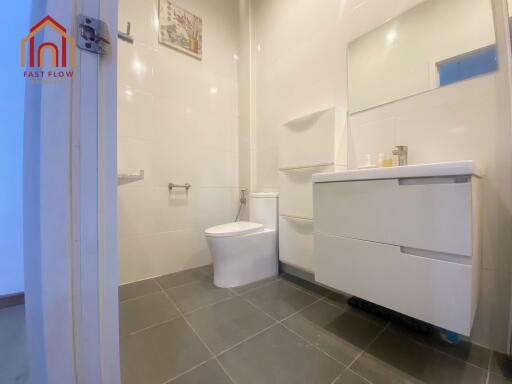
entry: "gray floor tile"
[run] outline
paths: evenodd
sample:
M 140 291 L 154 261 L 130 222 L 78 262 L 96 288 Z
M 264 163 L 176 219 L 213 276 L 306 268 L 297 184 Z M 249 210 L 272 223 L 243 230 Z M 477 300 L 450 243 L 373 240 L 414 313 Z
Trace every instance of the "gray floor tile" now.
M 421 383 L 444 384 L 484 384 L 487 376 L 485 371 L 436 351 L 426 346 L 421 345 L 387 329 L 350 368 L 372 382 L 381 384 L 392 383 Z
M 334 383 L 335 384 L 371 384 L 370 382 L 348 369 L 346 369 L 342 374 Z
M 232 290 L 238 294 L 243 294 L 247 292 L 263 286 L 275 281 L 279 280 L 281 278 L 277 275 L 268 278 L 259 280 L 255 282 L 245 285 L 237 287 L 232 288 Z
M 167 292 L 183 312 L 187 313 L 203 306 L 213 304 L 233 296 L 233 294 L 227 289 L 215 287 L 212 283 L 200 280 L 193 283 L 168 289 Z
M 25 312 L 25 305 L 17 306 L 6 308 L 0 310 L 0 383 L 4 383 L 29 384 L 29 372 L 28 359 L 26 345 Z
M 431 335 L 427 335 L 407 329 L 393 323 L 390 328 L 393 332 L 402 334 L 404 337 L 408 337 L 418 342 L 426 345 L 469 363 L 476 365 L 484 369 L 487 369 L 489 364 L 489 359 L 491 351 L 488 349 L 472 343 L 466 340 L 461 340 L 460 343 L 455 345 L 448 343 L 442 339 L 438 330 L 434 330 Z
M 119 286 L 119 301 L 122 301 L 145 295 L 156 292 L 161 291 L 161 289 L 154 279 L 149 279 L 127 284 Z
M 219 365 L 215 360 L 211 360 L 206 363 L 200 366 L 180 377 L 176 379 L 171 382 L 173 384 L 232 384 L 229 378 Z
M 325 300 L 327 302 L 334 305 L 347 309 L 353 308 L 348 304 L 348 300 L 349 300 L 351 296 L 344 295 L 340 293 L 333 292 L 329 294 Z
M 120 303 L 119 315 L 120 325 L 120 334 L 123 335 L 166 321 L 178 316 L 179 314 L 178 310 L 163 291 L 159 291 L 151 294 L 126 301 Z
M 211 264 L 201 267 L 201 270 L 207 274 L 209 275 L 213 275 L 213 264 Z
M 254 383 L 277 384 L 313 384 L 331 383 L 344 368 L 340 365 L 280 325 L 277 325 L 219 356 L 219 360 L 237 383 L 250 384 Z
M 182 317 L 138 333 L 121 338 L 120 346 L 122 374 L 122 384 L 160 384 L 209 359 L 210 354 Z
M 165 289 L 179 286 L 193 282 L 204 280 L 210 281 L 211 277 L 204 271 L 200 268 L 191 269 L 170 274 L 161 276 L 156 278 L 159 284 Z
M 492 352 L 491 365 L 490 367 L 491 371 L 495 373 L 500 376 L 506 377 L 512 379 L 512 361 L 504 354 L 497 352 Z
M 323 302 L 318 302 L 283 322 L 285 325 L 340 362 L 346 365 L 350 364 L 354 359 L 378 334 L 383 328 L 386 322 L 378 321 L 372 321 L 360 315 L 353 310 L 345 310 Z
M 316 298 L 297 289 L 282 281 L 278 281 L 249 292 L 243 295 L 243 297 L 250 301 L 255 305 L 263 310 L 275 318 L 280 320 L 300 310 L 306 306 L 314 302 Z
M 494 374 L 490 374 L 488 383 L 486 384 L 511 384 L 512 382 L 512 380 L 510 380 L 506 378 L 499 375 Z
M 275 322 L 262 312 L 240 298 L 237 297 L 194 312 L 187 316 L 192 326 L 213 352 L 216 355 L 248 337 L 253 335 Z
M 298 288 L 306 291 L 312 295 L 319 298 L 324 297 L 332 293 L 333 292 L 323 287 L 306 280 L 300 278 L 289 274 L 283 274 L 282 279 L 287 282 Z

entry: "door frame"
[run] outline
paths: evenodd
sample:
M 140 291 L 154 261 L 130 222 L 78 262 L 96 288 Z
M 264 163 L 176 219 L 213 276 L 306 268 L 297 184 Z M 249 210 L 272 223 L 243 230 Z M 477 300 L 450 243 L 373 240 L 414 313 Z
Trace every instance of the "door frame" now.
M 76 36 L 77 32 L 76 16 L 81 13 L 105 21 L 109 27 L 111 44 L 108 53 L 102 57 L 77 49 L 77 63 L 73 78 L 54 83 L 26 83 L 24 141 L 24 241 L 27 344 L 30 373 L 33 380 L 43 384 L 64 384 L 83 383 L 120 384 L 118 320 L 117 174 L 117 134 L 116 129 L 117 91 L 117 0 L 33 0 L 31 19 L 33 24 L 49 14 Z

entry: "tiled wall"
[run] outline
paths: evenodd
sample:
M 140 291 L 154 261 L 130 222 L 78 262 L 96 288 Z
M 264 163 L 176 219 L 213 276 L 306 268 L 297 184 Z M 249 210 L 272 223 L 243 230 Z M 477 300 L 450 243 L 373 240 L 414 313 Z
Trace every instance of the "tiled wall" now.
M 145 172 L 144 180 L 121 184 L 118 188 L 119 205 L 120 283 L 126 283 L 202 265 L 211 262 L 203 234 L 205 228 L 233 220 L 237 206 L 238 188 L 238 85 L 237 77 L 238 23 L 238 0 L 181 0 L 175 2 L 203 19 L 203 57 L 201 61 L 158 43 L 158 0 L 120 0 L 119 27 L 123 30 L 127 21 L 131 22 L 134 45 L 119 40 L 118 111 L 118 173 L 136 173 L 142 168 Z M 181 190 L 169 192 L 166 185 L 170 182 L 192 184 L 188 194 Z
M 505 115 L 507 111 L 498 104 L 506 102 L 507 84 L 501 75 L 491 75 L 413 97 L 379 108 L 356 114 L 350 120 L 349 167 L 354 168 L 363 161 L 365 154 L 388 153 L 395 144 L 410 145 L 410 163 L 416 163 L 468 159 L 479 161 L 487 170 L 484 192 L 482 291 L 472 337 L 475 342 L 503 351 L 506 349 L 509 305 L 510 301 L 510 237 L 506 233 L 512 228 L 510 203 L 512 194 L 508 185 L 512 185 L 510 178 L 510 142 Z M 292 118 L 334 106 L 347 108 L 347 96 L 346 43 L 351 40 L 421 1 L 403 0 L 323 0 L 321 6 L 314 0 L 254 0 L 252 4 L 252 106 L 254 117 L 255 187 L 260 190 L 278 190 L 278 131 L 282 124 Z
M 354 114 L 349 119 L 349 169 L 355 169 L 364 164 L 368 153 L 375 160 L 379 152 L 390 156 L 395 145 L 408 145 L 410 150 L 408 158 L 410 164 L 415 164 L 472 159 L 486 165 L 490 161 L 497 123 L 495 75 L 488 75 L 400 100 L 386 105 Z

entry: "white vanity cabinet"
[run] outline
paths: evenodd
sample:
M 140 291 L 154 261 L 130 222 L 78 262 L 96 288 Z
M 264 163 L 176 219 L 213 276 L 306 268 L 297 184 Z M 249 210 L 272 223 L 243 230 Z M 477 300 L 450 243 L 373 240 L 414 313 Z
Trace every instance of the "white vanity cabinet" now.
M 470 334 L 478 299 L 480 262 L 479 219 L 480 215 L 479 200 L 480 173 L 472 161 L 328 173 L 314 175 L 314 236 L 315 278 L 319 283 L 446 329 L 466 335 Z

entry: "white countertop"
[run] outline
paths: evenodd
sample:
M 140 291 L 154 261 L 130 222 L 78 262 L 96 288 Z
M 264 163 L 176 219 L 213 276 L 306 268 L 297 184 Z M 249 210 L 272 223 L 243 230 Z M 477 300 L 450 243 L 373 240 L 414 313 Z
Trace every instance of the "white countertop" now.
M 466 161 L 462 161 L 439 163 L 424 164 L 403 166 L 383 168 L 375 168 L 354 170 L 333 172 L 320 173 L 314 174 L 312 179 L 314 183 L 345 181 L 381 179 L 409 178 L 428 177 L 453 176 L 465 176 L 470 175 L 478 177 L 483 177 L 483 170 L 471 159 Z

